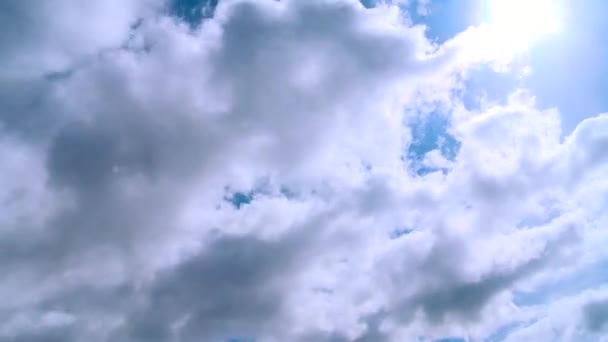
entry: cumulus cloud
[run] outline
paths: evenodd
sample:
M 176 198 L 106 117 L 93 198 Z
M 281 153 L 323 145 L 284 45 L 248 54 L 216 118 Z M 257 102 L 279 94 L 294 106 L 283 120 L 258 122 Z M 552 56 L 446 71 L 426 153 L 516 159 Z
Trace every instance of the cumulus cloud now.
M 454 91 L 463 72 L 479 63 L 504 63 L 504 56 L 474 52 L 483 28 L 471 29 L 440 46 L 427 41 L 423 26 L 414 26 L 399 7 L 388 5 L 367 9 L 355 0 L 272 1 L 256 0 L 221 1 L 214 12 L 195 26 L 171 12 L 171 4 L 153 0 L 109 1 L 86 5 L 70 0 L 56 0 L 40 6 L 30 1 L 0 6 L 3 26 L 23 31 L 3 30 L 0 57 L 0 160 L 0 269 L 5 276 L 0 287 L 0 341 L 398 341 L 458 336 L 480 341 L 506 326 L 528 323 L 518 334 L 548 332 L 537 328 L 546 313 L 536 306 L 518 302 L 518 295 L 534 296 L 553 283 L 605 258 L 597 241 L 605 241 L 601 205 L 585 205 L 585 201 L 602 199 L 606 116 L 584 120 L 572 134 L 562 139 L 558 111 L 537 109 L 532 95 L 518 91 L 505 104 L 476 111 L 463 110 Z M 606 328 L 605 304 L 599 296 L 571 300 L 581 319 L 573 325 L 594 335 Z M 437 141 L 417 141 L 410 124 L 427 120 L 430 108 L 447 108 L 445 124 L 419 139 L 435 137 Z M 411 172 L 415 161 L 425 165 L 425 172 Z

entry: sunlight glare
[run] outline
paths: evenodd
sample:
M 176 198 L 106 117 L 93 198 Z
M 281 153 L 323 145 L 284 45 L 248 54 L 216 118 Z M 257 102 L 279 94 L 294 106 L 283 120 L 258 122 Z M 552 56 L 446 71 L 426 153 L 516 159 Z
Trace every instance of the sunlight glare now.
M 524 50 L 528 48 L 531 43 L 549 34 L 557 33 L 561 28 L 561 20 L 557 1 L 553 0 L 487 0 L 489 7 L 490 24 L 495 31 L 502 43 L 510 45 L 512 49 L 520 50 Z

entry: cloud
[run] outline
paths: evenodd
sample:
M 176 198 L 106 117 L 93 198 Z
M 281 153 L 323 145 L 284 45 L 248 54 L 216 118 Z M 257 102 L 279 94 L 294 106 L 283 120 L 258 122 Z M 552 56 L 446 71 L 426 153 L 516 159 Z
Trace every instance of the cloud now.
M 589 330 L 595 332 L 599 332 L 605 330 L 608 322 L 608 302 L 605 300 L 599 300 L 601 301 L 592 302 L 587 304 L 584 309 L 585 320 L 586 326 Z
M 28 0 L 3 5 L 1 17 L 6 26 L 2 33 L 1 58 L 3 62 L 2 75 L 22 74 L 33 76 L 37 73 L 60 71 L 95 55 L 104 50 L 118 48 L 134 22 L 160 4 L 158 1 L 151 0 L 135 1 L 107 1 L 97 4 L 63 0 L 49 2 L 42 4 Z
M 522 324 L 519 329 L 505 339 L 507 341 L 515 341 L 529 339 L 546 339 L 561 338 L 568 341 L 583 340 L 600 340 L 604 334 L 606 288 L 601 286 L 594 289 L 584 291 L 557 299 L 545 306 L 532 307 L 530 311 L 536 311 L 532 318 Z
M 542 317 L 541 311 L 514 303 L 518 292 L 539 290 L 568 263 L 573 268 L 604 257 L 597 246 L 585 249 L 606 235 L 590 228 L 602 222 L 601 210 L 580 202 L 601 197 L 605 115 L 588 120 L 562 141 L 558 111 L 537 109 L 531 95 L 518 91 L 502 106 L 492 106 L 476 112 L 463 110 L 455 91 L 464 72 L 477 64 L 496 62 L 496 55 L 473 53 L 483 28 L 471 29 L 438 47 L 427 40 L 422 26 L 413 26 L 398 7 L 388 5 L 366 10 L 358 1 L 277 1 L 247 0 L 221 1 L 210 16 L 193 25 L 166 2 L 132 1 L 82 5 L 69 0 L 38 7 L 27 1 L 11 7 L 10 22 L 24 28 L 21 42 L 10 30 L 3 31 L 0 105 L 7 110 L 0 114 L 0 207 L 0 269 L 6 276 L 0 287 L 0 340 L 15 341 L 223 341 L 231 339 L 270 341 L 397 341 L 455 336 L 483 339 L 506 325 Z M 589 331 L 603 327 L 600 304 L 576 304 Z M 445 109 L 439 128 L 428 120 Z M 424 167 L 425 172 L 411 172 L 410 167 Z

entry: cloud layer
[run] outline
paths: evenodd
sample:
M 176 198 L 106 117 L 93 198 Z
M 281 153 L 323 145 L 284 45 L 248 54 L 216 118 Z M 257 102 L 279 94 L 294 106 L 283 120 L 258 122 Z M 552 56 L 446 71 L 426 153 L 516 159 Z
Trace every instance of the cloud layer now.
M 602 244 L 608 240 L 604 225 L 608 116 L 600 115 L 582 122 L 570 136 L 562 137 L 558 111 L 535 108 L 533 95 L 519 90 L 503 105 L 466 110 L 458 97 L 459 81 L 468 69 L 484 63 L 505 63 L 504 57 L 478 50 L 484 27 L 470 29 L 440 46 L 427 41 L 423 27 L 412 25 L 402 7 L 388 5 L 367 9 L 355 0 L 272 1 L 256 0 L 221 1 L 211 17 L 194 26 L 171 14 L 169 3 L 152 0 L 105 1 L 86 5 L 74 0 L 55 0 L 41 6 L 29 0 L 1 6 L 0 75 L 0 269 L 4 277 L 0 287 L 0 341 L 427 341 L 449 337 L 483 340 L 501 335 L 514 340 L 562 338 L 566 340 L 596 339 L 608 329 L 608 296 L 600 266 L 608 260 Z M 442 125 L 420 125 L 434 114 L 445 118 Z M 417 129 L 442 131 L 416 134 Z

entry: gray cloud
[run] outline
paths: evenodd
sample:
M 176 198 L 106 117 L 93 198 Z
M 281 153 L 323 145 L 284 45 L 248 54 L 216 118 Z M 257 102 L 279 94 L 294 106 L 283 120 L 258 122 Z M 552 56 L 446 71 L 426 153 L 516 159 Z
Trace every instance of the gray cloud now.
M 0 286 L 0 341 L 220 341 L 241 336 L 262 340 L 387 342 L 423 334 L 426 322 L 439 334 L 486 322 L 480 313 L 493 308 L 495 298 L 533 275 L 553 267 L 565 244 L 559 227 L 538 227 L 529 242 L 510 224 L 519 220 L 527 205 L 558 180 L 559 172 L 542 182 L 548 163 L 530 164 L 513 162 L 513 172 L 497 175 L 480 172 L 487 162 L 475 159 L 479 150 L 500 143 L 463 130 L 464 151 L 445 178 L 409 177 L 400 158 L 409 139 L 401 103 L 422 91 L 424 82 L 444 78 L 455 64 L 451 55 L 434 55 L 421 27 L 411 27 L 397 7 L 365 9 L 356 1 L 277 1 L 247 0 L 222 1 L 213 16 L 194 28 L 172 17 L 161 2 L 141 0 L 81 4 L 73 0 L 59 0 L 38 6 L 30 1 L 0 6 L 0 22 L 23 30 L 23 40 L 10 30 L 0 32 L 0 59 L 5 67 L 0 72 L 0 157 L 6 161 L 0 168 L 0 209 L 12 213 L 0 219 L 0 271 L 7 276 Z M 257 194 L 247 206 L 235 207 L 225 202 L 226 189 Z M 386 233 L 406 224 L 412 232 L 392 241 Z M 522 253 L 505 253 L 495 241 L 508 241 Z M 521 135 L 542 136 L 550 125 L 538 125 Z M 509 133 L 512 126 L 499 116 L 490 123 Z M 604 138 L 593 139 L 590 156 L 598 157 Z M 564 149 L 559 142 L 550 142 L 550 148 Z M 294 189 L 297 195 L 286 195 L 284 188 Z M 590 327 L 604 325 L 594 317 Z M 508 146 L 521 155 L 522 146 Z M 581 164 L 599 166 L 584 158 Z M 576 141 L 567 146 L 585 148 Z
M 133 313 L 129 319 L 129 340 L 156 341 L 164 341 L 169 339 L 171 325 L 183 319 L 183 323 L 177 334 L 180 340 L 187 341 L 206 340 L 223 340 L 231 337 L 246 336 L 257 336 L 275 324 L 281 324 L 277 320 L 284 306 L 283 299 L 290 287 L 290 277 L 294 275 L 294 267 L 302 267 L 302 253 L 307 247 L 307 238 L 298 233 L 276 242 L 266 242 L 247 237 L 237 238 L 221 238 L 199 255 L 183 263 L 179 267 L 160 277 L 152 287 L 148 296 L 149 300 L 142 309 Z
M 608 327 L 608 300 L 600 300 L 592 302 L 585 305 L 583 309 L 584 325 L 585 323 L 586 328 L 593 332 L 600 332 L 605 331 Z

